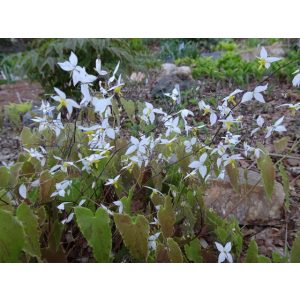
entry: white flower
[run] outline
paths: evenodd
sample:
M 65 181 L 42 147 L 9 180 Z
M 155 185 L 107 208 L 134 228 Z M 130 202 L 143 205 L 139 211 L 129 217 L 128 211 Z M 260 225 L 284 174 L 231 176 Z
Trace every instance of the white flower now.
M 225 247 L 223 247 L 220 243 L 216 242 L 215 243 L 215 244 L 217 248 L 220 253 L 218 259 L 218 263 L 221 263 L 225 261 L 226 260 L 230 263 L 234 262 L 233 261 L 232 255 L 230 254 L 231 248 L 231 242 L 226 243 Z
M 261 94 L 262 92 L 267 90 L 268 86 L 268 84 L 267 84 L 263 86 L 257 86 L 254 90 L 253 92 L 247 92 L 243 95 L 241 103 L 244 103 L 249 101 L 253 99 L 253 98 L 259 102 L 264 103 L 265 103 L 265 101 L 262 94 Z
M 96 65 L 95 70 L 100 76 L 104 76 L 108 74 L 108 72 L 104 70 L 101 69 L 101 59 L 99 58 L 97 59 L 96 60 Z
M 118 213 L 121 214 L 123 212 L 124 206 L 122 201 L 118 200 L 119 201 L 115 201 L 112 203 L 116 205 L 117 207 L 118 205 Z
M 199 109 L 204 111 L 204 115 L 207 115 L 205 114 L 210 113 L 210 123 L 212 127 L 216 122 L 217 120 L 217 116 L 212 108 L 202 100 L 198 103 Z
M 58 164 L 54 166 L 49 170 L 50 172 L 50 173 L 54 174 L 57 170 L 61 170 L 62 172 L 67 173 L 68 169 L 68 166 L 71 166 L 76 168 L 79 169 L 73 162 L 63 162 L 63 159 L 59 157 L 55 156 L 52 156 L 56 159 L 62 162 L 61 164 Z
M 236 154 L 229 156 L 228 154 L 224 154 L 224 157 L 223 155 L 222 159 L 224 162 L 224 166 L 226 166 L 230 164 L 232 164 L 237 160 L 242 160 L 243 158 L 240 154 Z
M 293 78 L 292 83 L 294 87 L 299 87 L 300 85 L 300 69 L 296 70 L 293 74 L 298 74 Z
M 0 163 L 4 164 L 2 165 L 6 167 L 6 169 L 10 170 L 10 169 L 14 164 L 14 162 L 12 161 L 7 163 L 3 161 Z
M 224 138 L 224 142 L 229 145 L 234 145 L 234 146 L 238 144 L 240 142 L 239 138 L 240 140 L 240 135 L 233 135 L 232 133 L 228 132 L 227 132 L 225 137 L 221 137 Z
M 260 115 L 256 120 L 258 127 L 252 130 L 251 132 L 251 136 L 259 130 L 261 129 L 264 123 L 264 117 L 263 119 Z
M 257 57 L 259 62 L 260 68 L 266 67 L 264 68 L 268 69 L 270 67 L 271 63 L 281 60 L 282 58 L 273 57 L 269 57 L 267 52 L 265 48 L 263 47 L 261 48 L 260 57 Z
M 164 124 L 167 129 L 166 134 L 167 138 L 172 132 L 179 133 L 180 135 L 181 131 L 180 128 L 178 126 L 179 121 L 179 117 L 177 117 L 173 119 L 172 118 L 168 119 Z
M 196 144 L 197 140 L 194 136 L 190 141 L 188 140 L 184 141 L 185 149 L 186 152 L 189 153 L 192 151 L 192 146 Z
M 101 204 L 101 206 L 109 215 L 113 215 L 113 212 L 106 207 L 105 205 Z
M 161 138 L 160 141 L 159 145 L 160 144 L 165 145 L 167 146 L 170 146 L 173 142 L 177 140 L 177 138 L 175 137 L 170 140 Z
M 229 146 L 228 145 L 224 145 L 223 142 L 220 142 L 216 148 L 212 150 L 211 154 L 213 154 L 217 152 L 219 156 L 220 156 L 224 155 Z
M 64 202 L 60 203 L 57 207 L 58 209 L 62 211 L 65 210 L 65 205 L 68 204 L 73 203 L 71 202 Z
M 117 175 L 116 177 L 112 179 L 108 179 L 106 183 L 104 184 L 107 185 L 112 185 L 116 186 L 120 177 L 120 175 Z
M 199 173 L 204 179 L 207 173 L 207 168 L 204 164 L 205 161 L 207 157 L 207 153 L 203 153 L 200 157 L 198 161 L 193 161 L 189 166 L 189 168 L 198 169 Z
M 155 114 L 161 114 L 165 115 L 165 113 L 160 109 L 155 109 L 151 103 L 145 102 L 146 107 L 144 108 L 142 117 L 141 117 L 148 125 L 150 120 L 151 125 L 152 124 L 153 124 L 155 120 Z
M 68 71 L 73 71 L 75 70 L 77 66 L 78 60 L 77 56 L 72 52 L 71 53 L 71 54 L 69 58 L 69 61 L 61 62 L 63 63 L 59 62 L 58 64 L 63 70 Z
M 151 252 L 151 250 L 155 251 L 156 249 L 156 241 L 158 238 L 160 234 L 160 232 L 157 232 L 156 234 L 149 236 L 148 241 L 148 247 Z
M 115 93 L 119 93 L 121 89 L 122 85 L 123 87 L 125 83 L 122 80 L 122 75 L 120 74 L 116 83 L 114 86 L 110 87 L 108 91 L 114 91 Z
M 74 213 L 72 213 L 74 212 L 70 213 L 68 217 L 60 222 L 63 224 L 66 224 L 71 222 L 72 221 L 74 217 Z
M 136 137 L 131 136 L 130 140 L 132 144 L 127 150 L 125 154 L 125 155 L 129 155 L 137 151 L 139 155 L 140 154 L 144 154 L 146 153 L 146 149 L 145 146 L 149 144 L 149 139 L 144 137 L 143 135 L 140 142 Z
M 183 109 L 178 112 L 179 113 L 180 113 L 183 120 L 186 121 L 185 119 L 190 115 L 190 116 L 194 116 L 194 113 L 191 111 L 187 109 Z
M 92 96 L 90 95 L 89 86 L 88 84 L 81 84 L 81 92 L 83 96 L 83 97 L 80 103 L 80 106 L 86 107 L 92 100 Z
M 164 196 L 160 191 L 154 188 L 148 186 L 144 186 L 144 187 L 149 189 L 153 191 L 152 192 L 151 196 L 158 194 L 161 194 L 159 195 Z
M 110 85 L 114 80 L 115 82 L 115 76 L 119 68 L 120 62 L 120 60 L 117 65 L 114 70 L 114 71 L 112 75 L 109 79 L 108 81 L 108 85 Z
M 165 96 L 170 97 L 173 101 L 174 102 L 178 104 L 182 103 L 181 102 L 180 91 L 180 85 L 179 87 L 178 83 L 172 91 L 172 93 L 164 93 Z
M 43 112 L 43 115 L 50 115 L 51 117 L 52 113 L 52 112 L 55 108 L 55 106 L 50 106 L 50 103 L 47 101 L 42 100 L 42 103 L 39 109 L 40 110 Z
M 221 119 L 218 121 L 223 123 L 223 127 L 227 130 L 231 130 L 230 129 L 234 123 L 241 123 L 241 117 L 239 117 L 235 119 L 233 118 L 231 114 L 225 119 Z
M 236 103 L 234 99 L 236 94 L 243 92 L 243 90 L 237 89 L 234 91 L 228 96 L 224 98 L 223 99 L 224 104 L 227 106 L 227 102 L 232 102 L 234 106 L 235 104 L 236 106 Z
M 112 100 L 112 97 L 108 98 L 103 98 L 101 99 L 94 97 L 93 96 L 92 101 L 93 106 L 94 104 L 95 112 L 104 113 L 106 110 L 108 106 L 112 105 L 111 98 Z
M 278 107 L 287 107 L 292 110 L 296 111 L 300 110 L 300 102 L 294 104 L 290 104 L 288 103 L 277 106 Z
M 63 180 L 63 181 L 56 184 L 56 191 L 51 194 L 51 197 L 54 197 L 58 195 L 62 197 L 65 197 L 66 192 L 68 194 L 70 193 L 70 189 L 69 191 L 68 187 L 69 189 L 72 184 L 72 181 L 70 180 Z
M 75 55 L 72 51 L 68 61 L 66 61 L 62 63 L 59 62 L 58 65 L 64 70 L 70 72 L 72 77 L 74 87 L 79 81 L 83 82 L 87 82 L 85 81 L 91 82 L 95 80 L 97 78 L 96 77 L 92 75 L 88 75 L 85 70 L 85 69 L 77 65 L 78 63 L 78 59 L 76 55 Z
M 57 94 L 56 96 L 52 96 L 52 99 L 58 102 L 59 102 L 59 106 L 57 108 L 59 111 L 62 107 L 66 107 L 68 112 L 68 118 L 70 118 L 73 111 L 73 107 L 77 108 L 81 108 L 80 107 L 74 100 L 66 98 L 66 94 L 57 88 L 54 88 L 54 89 Z
M 26 199 L 27 195 L 27 189 L 25 185 L 23 184 L 21 184 L 19 188 L 19 193 L 22 198 Z
M 282 117 L 276 121 L 274 125 L 267 127 L 267 133 L 265 137 L 266 138 L 270 137 L 273 132 L 274 131 L 278 132 L 282 132 L 287 131 L 284 125 L 281 125 L 282 121 L 283 123 L 284 117 L 284 116 Z
M 45 160 L 44 155 L 37 150 L 32 148 L 28 149 L 24 148 L 25 151 L 28 152 L 31 157 L 35 158 L 40 161 L 41 165 L 44 166 L 46 161 L 46 158 Z
M 248 152 L 253 152 L 254 156 L 257 158 L 259 158 L 261 153 L 264 153 L 262 149 L 258 148 L 256 148 L 249 146 L 245 141 L 244 143 L 244 153 L 246 157 L 248 156 Z
M 75 70 L 73 72 L 73 83 L 74 87 L 78 82 L 85 84 L 91 83 L 97 79 L 97 77 L 93 75 L 88 74 L 85 69 L 86 68 L 82 67 L 77 66 Z
M 158 219 L 154 217 L 154 221 L 153 221 L 148 224 L 153 225 L 158 225 L 159 223 Z M 159 209 L 158 208 L 158 210 L 159 210 Z

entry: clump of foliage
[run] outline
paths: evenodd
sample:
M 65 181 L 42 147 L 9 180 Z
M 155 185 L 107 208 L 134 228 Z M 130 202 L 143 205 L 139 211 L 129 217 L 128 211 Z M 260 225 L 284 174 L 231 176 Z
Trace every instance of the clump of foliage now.
M 1 118 L 1 122 L 8 122 L 13 126 L 16 128 L 20 128 L 22 124 L 22 116 L 26 114 L 27 112 L 31 110 L 32 106 L 32 102 L 25 102 L 21 103 L 11 103 L 1 108 L 1 112 L 0 116 Z M 0 123 L 0 127 L 4 126 Z
M 144 49 L 140 39 L 60 39 L 34 39 L 30 44 L 27 51 L 17 53 L 6 56 L 2 61 L 0 66 L 9 67 L 12 73 L 21 77 L 25 76 L 34 81 L 38 81 L 44 88 L 46 92 L 50 92 L 53 86 L 60 86 L 64 85 L 64 88 L 70 91 L 69 87 L 67 74 L 62 74 L 57 66 L 57 62 L 63 59 L 68 52 L 73 51 L 82 57 L 85 67 L 92 70 L 94 63 L 91 57 L 101 57 L 107 64 L 106 68 L 110 68 L 119 61 L 121 61 L 123 68 L 128 70 L 134 67 L 134 55 Z
M 211 57 L 203 57 L 199 56 L 198 58 L 192 59 L 188 57 L 176 60 L 176 64 L 181 65 L 188 65 L 192 67 L 192 74 L 194 78 L 210 78 L 216 81 L 222 81 L 226 83 L 234 84 L 243 85 L 255 79 L 261 80 L 264 71 L 258 69 L 258 66 L 257 62 L 253 61 L 248 62 L 243 59 L 240 54 L 234 51 L 228 51 L 223 54 L 220 58 L 214 59 Z
M 23 149 L 15 163 L 0 167 L 0 262 L 94 261 L 99 262 L 196 262 L 219 261 L 237 262 L 244 261 L 241 254 L 244 248 L 242 233 L 235 218 L 223 218 L 205 205 L 204 197 L 211 175 L 222 180 L 227 173 L 234 190 L 240 191 L 237 175 L 239 160 L 248 159 L 259 167 L 267 196 L 271 198 L 274 188 L 276 167 L 262 143 L 256 143 L 252 136 L 259 132 L 264 132 L 265 140 L 276 132 L 280 134 L 286 131 L 282 117 L 273 124 L 267 124 L 260 115 L 251 133 L 243 133 L 244 151 L 240 151 L 236 146 L 241 140 L 241 135 L 236 134 L 242 123 L 242 118 L 236 114 L 235 107 L 255 101 L 265 103 L 263 92 L 268 89 L 268 85 L 259 85 L 248 91 L 236 90 L 223 99 L 218 99 L 215 105 L 200 101 L 194 111 L 183 109 L 176 111 L 179 98 L 175 90 L 170 96 L 170 105 L 168 113 L 146 102 L 133 102 L 122 97 L 123 82 L 119 73 L 119 63 L 111 74 L 101 68 L 101 60 L 96 60 L 95 75 L 90 74 L 78 64 L 77 56 L 72 52 L 68 61 L 58 63 L 61 68 L 66 71 L 68 81 L 72 81 L 72 88 L 81 95 L 78 102 L 70 98 L 56 86 L 50 102 L 43 101 L 41 107 L 42 116 L 33 118 L 36 128 L 24 127 L 20 137 Z M 254 242 L 249 246 L 246 261 L 256 262 L 269 260 L 258 255 Z M 298 262 L 299 236 L 295 242 L 287 259 Z M 196 112 L 203 118 L 201 124 L 191 121 Z M 267 57 L 261 55 L 260 61 L 268 68 Z M 287 104 L 287 109 L 299 110 L 299 106 Z M 286 260 L 276 254 L 273 261 Z M 300 85 L 300 80 L 294 80 L 294 85 Z
M 164 61 L 174 61 L 179 58 L 187 57 L 196 58 L 199 56 L 200 52 L 207 51 L 211 51 L 215 47 L 217 43 L 217 39 L 190 39 L 159 39 L 158 44 L 160 49 L 158 55 L 158 57 Z M 156 41 L 151 41 L 154 42 Z
M 218 50 L 226 50 L 220 57 L 215 59 L 211 57 L 199 56 L 195 58 L 187 57 L 178 58 L 176 61 L 176 65 L 187 65 L 192 67 L 192 74 L 194 78 L 208 78 L 217 81 L 222 81 L 223 83 L 236 84 L 240 86 L 244 86 L 255 80 L 261 80 L 264 74 L 263 69 L 258 67 L 259 66 L 258 61 L 245 61 L 242 57 L 236 50 L 236 44 L 232 42 L 220 42 L 216 48 Z M 296 61 L 299 61 L 300 55 L 299 50 L 292 50 L 287 53 L 286 59 L 279 62 L 278 67 L 285 65 L 288 60 L 292 63 L 277 71 L 275 75 L 280 81 L 288 82 L 292 79 Z M 270 72 L 275 70 L 271 67 Z

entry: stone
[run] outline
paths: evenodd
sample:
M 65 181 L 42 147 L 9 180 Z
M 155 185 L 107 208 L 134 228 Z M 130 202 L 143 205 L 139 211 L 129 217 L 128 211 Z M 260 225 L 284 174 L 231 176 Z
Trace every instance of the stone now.
M 269 56 L 282 57 L 286 55 L 287 50 L 285 46 L 282 43 L 278 42 L 279 43 L 275 43 L 272 45 L 265 46 L 263 45 L 267 51 Z M 240 51 L 240 54 L 244 60 L 249 61 L 255 60 L 259 55 L 260 53 L 261 47 L 257 48 L 256 48 L 249 50 L 244 50 Z
M 34 123 L 32 120 L 32 118 L 39 117 L 43 117 L 43 114 L 39 107 L 35 107 L 33 108 L 22 116 L 22 121 L 24 126 L 28 126 Z
M 294 167 L 295 166 L 300 166 L 300 160 L 298 159 L 289 158 L 288 160 L 287 158 L 287 161 L 289 165 Z
M 164 63 L 161 67 L 161 72 L 157 79 L 157 82 L 151 90 L 151 98 L 157 98 L 164 97 L 164 93 L 171 93 L 175 86 L 179 84 L 180 91 L 189 89 L 196 86 L 196 82 L 192 79 L 192 69 L 188 66 L 182 66 L 178 67 L 174 64 L 170 63 Z
M 192 77 L 192 71 L 190 67 L 188 66 L 180 66 L 175 69 L 175 74 L 182 79 L 187 79 Z
M 181 66 L 177 67 L 175 64 L 169 63 L 164 63 L 162 66 L 162 68 L 160 76 L 159 76 L 160 78 L 171 75 L 175 75 L 179 77 L 184 80 L 185 79 L 192 78 L 192 71 L 191 67 L 187 66 Z
M 260 173 L 249 170 L 248 169 L 247 182 L 244 177 L 244 170 L 239 167 L 239 180 L 241 193 L 237 193 L 232 187 L 228 175 L 225 176 L 224 180 L 218 179 L 210 179 L 207 191 L 206 191 L 204 199 L 205 203 L 208 207 L 213 209 L 222 216 L 235 216 L 240 224 L 267 224 L 272 221 L 281 219 L 283 209 L 285 195 L 282 185 L 276 181 L 271 201 L 267 197 L 261 180 L 256 186 L 257 181 L 261 178 Z M 247 199 L 242 197 L 246 195 Z
M 130 80 L 136 82 L 142 82 L 145 78 L 145 74 L 141 72 L 133 72 L 130 77 Z
M 197 86 L 195 81 L 191 78 L 187 78 L 183 79 L 176 75 L 177 74 L 173 74 L 171 75 L 167 75 L 159 78 L 154 86 L 151 90 L 151 97 L 154 98 L 159 98 L 164 97 L 164 93 L 171 93 L 177 83 L 180 87 L 180 91 L 190 89 Z
M 164 63 L 163 65 L 162 63 L 161 69 L 162 67 L 162 72 L 160 73 L 164 76 L 173 74 L 177 68 L 178 67 L 174 64 L 170 63 Z
M 221 57 L 225 52 L 223 51 L 217 51 L 213 52 L 207 52 L 201 53 L 201 56 L 205 57 L 209 57 L 215 60 Z

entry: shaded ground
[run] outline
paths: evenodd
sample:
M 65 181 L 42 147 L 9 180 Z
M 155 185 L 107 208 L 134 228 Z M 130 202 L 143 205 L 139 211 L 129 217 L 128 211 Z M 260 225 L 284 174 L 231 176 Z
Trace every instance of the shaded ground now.
M 11 103 L 34 102 L 38 102 L 43 91 L 39 83 L 31 83 L 27 81 L 16 81 L 18 82 L 8 84 L 4 84 L 0 85 L 0 106 Z

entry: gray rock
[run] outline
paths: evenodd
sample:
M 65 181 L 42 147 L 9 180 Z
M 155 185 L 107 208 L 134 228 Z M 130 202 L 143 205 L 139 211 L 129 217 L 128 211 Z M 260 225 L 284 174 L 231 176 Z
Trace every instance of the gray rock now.
M 152 89 L 151 92 L 151 97 L 153 98 L 157 98 L 164 97 L 164 93 L 171 93 L 177 83 L 179 86 L 181 91 L 184 90 L 191 89 L 192 87 L 196 87 L 196 83 L 193 79 L 189 78 L 187 78 L 183 79 L 176 75 L 177 74 L 173 74 L 171 75 L 167 75 L 160 78 Z
M 281 43 L 280 42 L 272 45 L 264 46 L 267 51 L 269 56 L 281 57 L 285 56 L 287 52 L 287 48 Z M 249 61 L 255 60 L 259 55 L 260 53 L 261 47 L 256 48 L 248 50 L 244 50 L 240 51 L 240 54 L 244 60 Z
M 225 52 L 223 51 L 217 51 L 213 52 L 201 53 L 201 56 L 206 57 L 211 57 L 213 59 L 217 59 L 221 57 Z
M 40 107 L 35 107 L 33 108 L 25 114 L 24 114 L 22 118 L 23 124 L 25 126 L 27 126 L 33 123 L 34 123 L 31 119 L 35 117 L 43 117 L 43 113 L 42 112 L 39 108 Z
M 177 68 L 177 66 L 175 64 L 171 63 L 165 63 L 161 65 L 162 70 L 161 75 L 165 76 L 168 75 L 174 74 L 174 73 Z
M 254 224 L 258 222 L 262 224 L 266 224 L 272 221 L 281 219 L 282 215 L 282 208 L 284 204 L 284 200 L 285 196 L 282 185 L 276 181 L 275 183 L 273 195 L 271 201 L 267 197 L 261 181 L 256 187 L 255 185 L 260 178 L 260 174 L 253 171 L 248 171 L 247 182 L 244 177 L 244 170 L 239 168 L 239 180 L 241 189 L 241 193 L 239 194 L 235 192 L 230 183 L 228 176 L 226 175 L 224 180 L 216 179 L 210 179 L 208 188 L 205 195 L 204 200 L 207 206 L 213 209 L 222 216 L 235 216 L 238 220 L 240 224 Z

